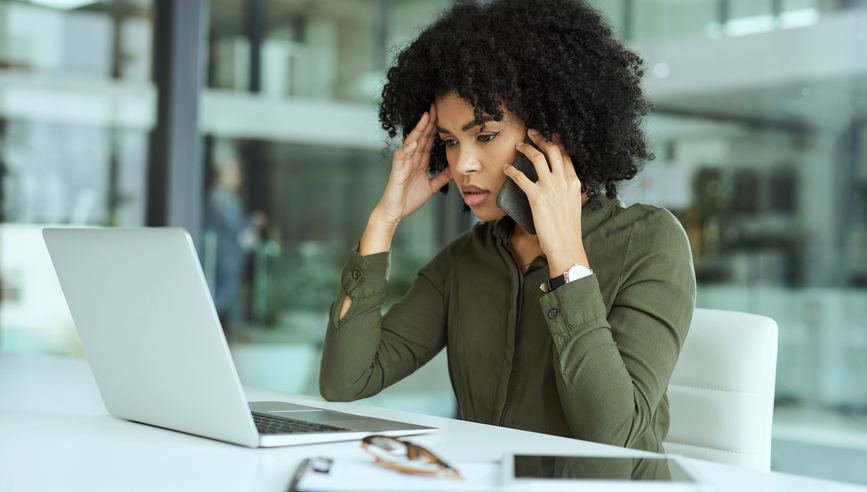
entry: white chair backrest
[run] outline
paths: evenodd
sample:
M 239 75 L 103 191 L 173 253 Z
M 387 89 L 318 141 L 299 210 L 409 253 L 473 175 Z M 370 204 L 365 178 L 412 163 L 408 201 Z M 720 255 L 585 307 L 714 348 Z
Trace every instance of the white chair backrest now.
M 690 330 L 668 386 L 671 420 L 669 433 L 664 445 L 666 452 L 766 471 L 770 470 L 771 427 L 772 423 L 777 352 L 778 329 L 776 323 L 770 318 L 746 313 L 696 308 Z

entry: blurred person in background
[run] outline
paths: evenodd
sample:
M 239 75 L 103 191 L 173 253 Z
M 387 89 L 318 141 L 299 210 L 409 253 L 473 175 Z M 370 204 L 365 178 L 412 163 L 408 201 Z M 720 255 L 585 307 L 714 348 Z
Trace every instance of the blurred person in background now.
M 679 222 L 665 209 L 639 204 L 627 208 L 617 197 L 617 184 L 633 178 L 650 157 L 641 123 L 650 106 L 641 91 L 642 60 L 614 39 L 602 16 L 580 0 L 500 0 L 480 6 L 459 4 L 451 9 L 399 55 L 389 72 L 380 109 L 381 126 L 393 137 L 400 133 L 405 143 L 394 152 L 390 180 L 342 274 L 340 290 L 330 312 L 321 364 L 320 393 L 328 400 L 350 400 L 369 397 L 415 371 L 447 346 L 451 381 L 463 419 L 662 453 L 670 421 L 666 390 L 691 321 L 695 300 L 695 279 L 688 240 Z M 445 247 L 422 269 L 403 299 L 381 315 L 389 268 L 391 241 L 398 222 L 415 211 L 452 180 L 480 223 Z M 499 208 L 495 199 L 507 178 L 515 181 L 529 198 L 536 234 L 532 234 Z M 521 152 L 531 161 L 539 177 L 536 183 L 510 165 Z M 644 478 L 668 475 L 667 468 L 637 464 L 634 473 Z
M 216 235 L 216 248 L 214 288 L 214 303 L 225 331 L 247 322 L 247 313 L 246 304 L 241 295 L 241 287 L 243 283 L 246 263 L 250 253 L 262 243 L 260 231 L 267 226 L 268 218 L 261 210 L 247 215 L 240 193 L 244 178 L 241 162 L 234 146 L 225 140 L 220 140 L 215 143 L 213 154 L 213 166 L 216 177 L 214 184 L 208 193 L 204 217 L 204 230 Z

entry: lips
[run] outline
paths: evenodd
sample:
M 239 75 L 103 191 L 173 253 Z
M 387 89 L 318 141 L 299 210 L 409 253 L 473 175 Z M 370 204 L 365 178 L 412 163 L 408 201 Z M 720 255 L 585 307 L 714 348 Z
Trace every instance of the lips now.
M 466 204 L 471 207 L 480 206 L 486 199 L 490 193 L 489 191 L 472 185 L 462 186 L 463 196 Z

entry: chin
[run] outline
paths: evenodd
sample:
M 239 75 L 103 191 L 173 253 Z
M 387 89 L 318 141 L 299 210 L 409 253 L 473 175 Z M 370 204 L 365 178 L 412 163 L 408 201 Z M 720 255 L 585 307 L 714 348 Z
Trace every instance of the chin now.
M 489 207 L 475 207 L 477 208 L 469 207 L 475 216 L 479 219 L 483 221 L 489 221 L 496 220 L 506 215 L 507 214 L 498 208 L 494 208 L 492 211 Z

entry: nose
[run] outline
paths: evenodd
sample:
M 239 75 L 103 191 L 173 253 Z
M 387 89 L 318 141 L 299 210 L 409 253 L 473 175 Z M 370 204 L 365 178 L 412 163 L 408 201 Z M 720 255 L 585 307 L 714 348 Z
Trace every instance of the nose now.
M 454 167 L 454 170 L 460 174 L 465 175 L 474 172 L 478 172 L 481 168 L 481 164 L 476 155 L 470 147 L 466 149 L 461 149 Z

